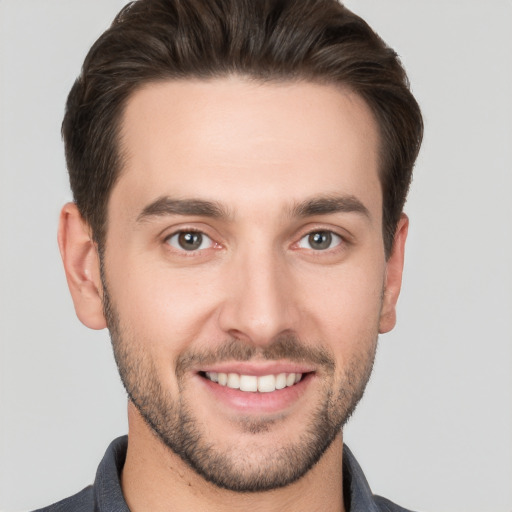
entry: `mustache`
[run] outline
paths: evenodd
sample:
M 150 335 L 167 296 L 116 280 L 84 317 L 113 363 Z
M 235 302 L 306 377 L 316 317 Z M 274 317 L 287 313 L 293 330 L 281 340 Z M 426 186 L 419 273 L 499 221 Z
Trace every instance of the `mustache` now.
M 328 373 L 334 373 L 335 363 L 333 356 L 325 348 L 317 346 L 308 346 L 294 334 L 280 335 L 268 345 L 264 347 L 254 345 L 236 338 L 231 339 L 215 349 L 183 353 L 178 358 L 176 366 L 176 374 L 178 378 L 193 368 L 236 360 L 237 361 L 248 361 L 252 359 L 277 360 L 285 359 L 297 363 L 306 363 L 321 367 Z

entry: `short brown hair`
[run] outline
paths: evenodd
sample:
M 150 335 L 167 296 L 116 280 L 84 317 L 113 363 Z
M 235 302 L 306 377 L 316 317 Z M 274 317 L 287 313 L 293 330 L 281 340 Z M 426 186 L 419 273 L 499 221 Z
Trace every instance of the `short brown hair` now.
M 237 74 L 263 81 L 286 81 L 303 80 L 347 86 L 362 97 L 370 107 L 378 123 L 381 139 L 381 162 L 380 177 L 383 194 L 383 235 L 386 254 L 390 254 L 397 224 L 405 202 L 423 133 L 422 116 L 418 105 L 410 91 L 407 76 L 397 56 L 364 21 L 336 0 L 135 0 L 122 9 L 112 24 L 95 43 L 87 55 L 80 74 L 69 94 L 62 130 L 72 191 L 79 210 L 92 229 L 94 238 L 101 248 L 105 242 L 107 205 L 110 193 L 121 171 L 122 157 L 119 145 L 120 123 L 126 102 L 133 92 L 148 82 L 170 79 L 199 78 L 205 79 Z

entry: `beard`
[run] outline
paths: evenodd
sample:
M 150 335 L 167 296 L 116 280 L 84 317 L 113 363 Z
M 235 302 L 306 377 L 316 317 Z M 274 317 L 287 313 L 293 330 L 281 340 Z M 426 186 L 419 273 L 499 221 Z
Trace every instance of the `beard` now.
M 350 360 L 338 375 L 334 357 L 325 349 L 304 344 L 296 335 L 277 336 L 266 348 L 257 347 L 238 339 L 231 339 L 213 350 L 183 352 L 177 359 L 175 372 L 179 391 L 177 397 L 164 387 L 159 379 L 155 362 L 145 349 L 144 340 L 134 339 L 124 327 L 103 281 L 105 318 L 110 332 L 114 355 L 121 379 L 130 400 L 159 440 L 204 479 L 221 488 L 244 493 L 268 491 L 289 485 L 301 478 L 320 460 L 353 412 L 361 398 L 372 371 L 377 344 L 377 330 L 372 331 L 370 343 L 363 344 L 367 349 Z M 206 420 L 194 414 L 190 400 L 186 398 L 187 373 L 190 368 L 226 361 L 248 361 L 252 359 L 285 360 L 300 363 L 310 363 L 320 370 L 322 377 L 320 398 L 312 412 L 300 420 L 305 425 L 298 439 L 280 445 L 262 440 L 262 436 L 271 435 L 273 426 L 279 419 L 243 417 L 238 420 L 238 428 L 253 439 L 254 443 L 235 443 L 227 447 L 219 447 L 211 437 Z

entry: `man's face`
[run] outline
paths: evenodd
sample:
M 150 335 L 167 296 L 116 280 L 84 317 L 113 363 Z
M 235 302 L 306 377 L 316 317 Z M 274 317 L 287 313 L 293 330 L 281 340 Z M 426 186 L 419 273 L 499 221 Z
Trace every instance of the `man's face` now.
M 125 386 L 138 411 L 162 441 L 204 477 L 222 487 L 240 491 L 257 491 L 286 485 L 303 475 L 327 450 L 361 396 L 371 371 L 378 333 L 391 329 L 395 296 L 386 292 L 387 267 L 382 240 L 382 202 L 378 171 L 378 138 L 376 125 L 366 104 L 355 94 L 330 86 L 307 83 L 259 84 L 237 78 L 204 81 L 173 81 L 148 85 L 129 99 L 122 126 L 123 170 L 110 198 L 103 278 L 107 315 L 116 357 Z

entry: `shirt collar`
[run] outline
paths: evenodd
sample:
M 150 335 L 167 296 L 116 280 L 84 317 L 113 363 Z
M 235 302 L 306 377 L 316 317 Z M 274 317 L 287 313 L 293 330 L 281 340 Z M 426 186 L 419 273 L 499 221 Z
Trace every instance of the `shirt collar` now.
M 123 496 L 120 479 L 126 456 L 128 440 L 128 436 L 123 436 L 114 440 L 108 448 L 97 470 L 94 486 L 95 512 L 130 512 Z
M 374 496 L 363 472 L 360 466 L 352 453 L 348 447 L 344 444 L 343 453 L 343 491 L 345 503 L 345 508 L 347 512 L 379 512 L 379 509 L 374 500 Z

